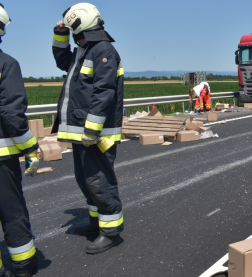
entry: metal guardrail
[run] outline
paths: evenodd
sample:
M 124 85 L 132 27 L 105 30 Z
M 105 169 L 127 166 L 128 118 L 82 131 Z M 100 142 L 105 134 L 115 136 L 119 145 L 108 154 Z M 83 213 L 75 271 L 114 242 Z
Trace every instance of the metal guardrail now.
M 178 95 L 170 96 L 154 97 L 140 98 L 124 99 L 123 104 L 124 108 L 134 107 L 141 106 L 148 106 L 154 104 L 167 104 L 171 103 L 188 102 L 189 98 L 188 94 L 186 95 Z M 57 113 L 57 104 L 49 104 L 45 105 L 38 105 L 28 106 L 26 113 L 27 116 L 53 115 Z M 211 93 L 211 99 L 235 98 L 239 98 L 239 92 L 220 92 L 216 93 Z

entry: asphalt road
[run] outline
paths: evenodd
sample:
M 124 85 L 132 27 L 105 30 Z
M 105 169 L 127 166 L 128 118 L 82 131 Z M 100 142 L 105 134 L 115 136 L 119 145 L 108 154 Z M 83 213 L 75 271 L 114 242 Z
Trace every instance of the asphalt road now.
M 227 253 L 229 244 L 245 239 L 252 234 L 251 200 L 252 190 L 251 186 L 252 172 L 252 138 L 251 117 L 214 125 L 210 128 L 220 137 L 192 142 L 176 142 L 169 146 L 155 145 L 143 146 L 136 140 L 127 141 L 118 146 L 118 151 L 115 167 L 119 185 L 119 189 L 124 209 L 125 230 L 122 234 L 124 242 L 118 246 L 98 255 L 86 255 L 85 246 L 95 237 L 87 238 L 74 235 L 74 228 L 88 222 L 88 213 L 87 206 L 74 178 L 72 153 L 63 154 L 63 161 L 41 162 L 40 167 L 51 166 L 54 171 L 34 178 L 23 178 L 23 186 L 31 221 L 32 228 L 39 257 L 39 272 L 35 275 L 39 277 L 106 276 L 143 276 L 198 277 L 223 256 Z M 252 115 L 252 110 L 243 112 L 222 114 L 221 119 Z M 10 268 L 9 259 L 4 242 L 0 242 L 0 247 L 6 268 Z

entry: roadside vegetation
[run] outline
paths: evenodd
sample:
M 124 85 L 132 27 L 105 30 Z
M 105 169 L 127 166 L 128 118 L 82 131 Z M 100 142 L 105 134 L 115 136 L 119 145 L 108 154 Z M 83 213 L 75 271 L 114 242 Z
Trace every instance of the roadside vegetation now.
M 147 84 L 125 85 L 124 88 L 124 99 L 132 98 L 153 97 L 161 96 L 178 95 L 184 95 L 188 94 L 188 90 L 194 86 L 192 85 L 186 85 L 176 84 L 170 83 L 164 84 L 158 83 L 160 84 Z M 48 87 L 39 85 L 41 86 L 30 87 L 26 87 L 27 96 L 29 105 L 53 104 L 58 102 L 59 94 L 60 96 L 61 86 L 52 86 Z M 211 93 L 218 92 L 238 91 L 239 87 L 238 82 L 220 82 L 222 83 L 214 82 L 210 82 Z M 164 104 L 156 105 L 162 114 L 171 114 L 177 112 L 182 112 L 182 103 L 177 103 L 173 104 Z M 148 110 L 148 106 L 139 106 L 141 107 L 127 108 L 128 116 L 138 111 Z M 40 117 L 36 117 L 36 119 L 40 118 L 44 119 L 45 126 L 51 126 L 52 122 L 52 116 L 42 116 Z M 219 100 L 213 100 L 212 103 L 214 107 L 216 102 L 217 102 L 234 104 L 233 99 L 221 99 Z M 188 107 L 188 102 L 184 102 L 185 109 L 189 108 Z M 33 120 L 34 118 L 28 118 Z

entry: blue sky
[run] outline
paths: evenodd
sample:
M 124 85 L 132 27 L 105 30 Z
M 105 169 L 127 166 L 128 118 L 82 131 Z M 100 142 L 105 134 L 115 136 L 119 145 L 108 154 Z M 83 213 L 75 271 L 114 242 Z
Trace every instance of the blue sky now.
M 233 0 L 213 0 L 209 1 L 197 0 L 144 0 L 129 0 L 125 1 L 113 0 L 95 0 L 89 3 L 96 5 L 105 22 L 105 28 L 116 41 L 114 44 L 122 59 L 125 71 L 139 71 L 154 70 L 158 71 L 183 70 L 199 71 L 203 70 L 220 71 L 237 71 L 234 61 L 234 53 L 240 40 L 241 36 L 252 33 L 252 0 L 242 0 L 238 2 Z M 3 38 L 1 49 L 18 60 L 24 77 L 32 76 L 37 77 L 60 76 L 64 73 L 56 68 L 51 48 L 53 28 L 58 20 L 62 19 L 62 13 L 69 7 L 79 2 L 71 0 L 27 0 L 23 1 L 17 0 L 6 0 L 3 4 L 12 21 L 7 27 L 7 33 Z

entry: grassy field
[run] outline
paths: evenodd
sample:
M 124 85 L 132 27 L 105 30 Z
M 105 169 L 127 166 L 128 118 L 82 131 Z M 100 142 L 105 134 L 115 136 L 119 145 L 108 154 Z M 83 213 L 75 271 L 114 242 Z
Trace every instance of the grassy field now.
M 151 97 L 162 96 L 177 95 L 188 94 L 188 90 L 194 86 L 186 86 L 179 84 L 139 84 L 135 85 L 124 85 L 124 99 L 131 98 Z M 33 105 L 50 104 L 57 103 L 60 94 L 61 88 L 56 86 L 52 87 L 37 86 L 35 87 L 26 87 L 27 96 L 29 105 Z M 237 91 L 240 89 L 238 83 L 230 82 L 211 82 L 210 85 L 212 93 L 216 92 Z M 168 114 L 182 111 L 182 105 L 180 102 L 175 104 L 165 104 L 157 105 L 157 107 L 161 112 L 163 114 Z M 148 106 L 128 108 L 128 115 L 136 112 L 137 111 L 147 111 Z M 52 120 L 51 116 L 43 116 L 38 118 L 44 118 L 45 126 L 51 126 L 51 122 Z M 222 100 L 213 100 L 213 106 L 216 102 L 229 103 L 233 103 L 233 99 L 224 99 Z M 187 109 L 189 103 L 185 103 L 185 108 Z

